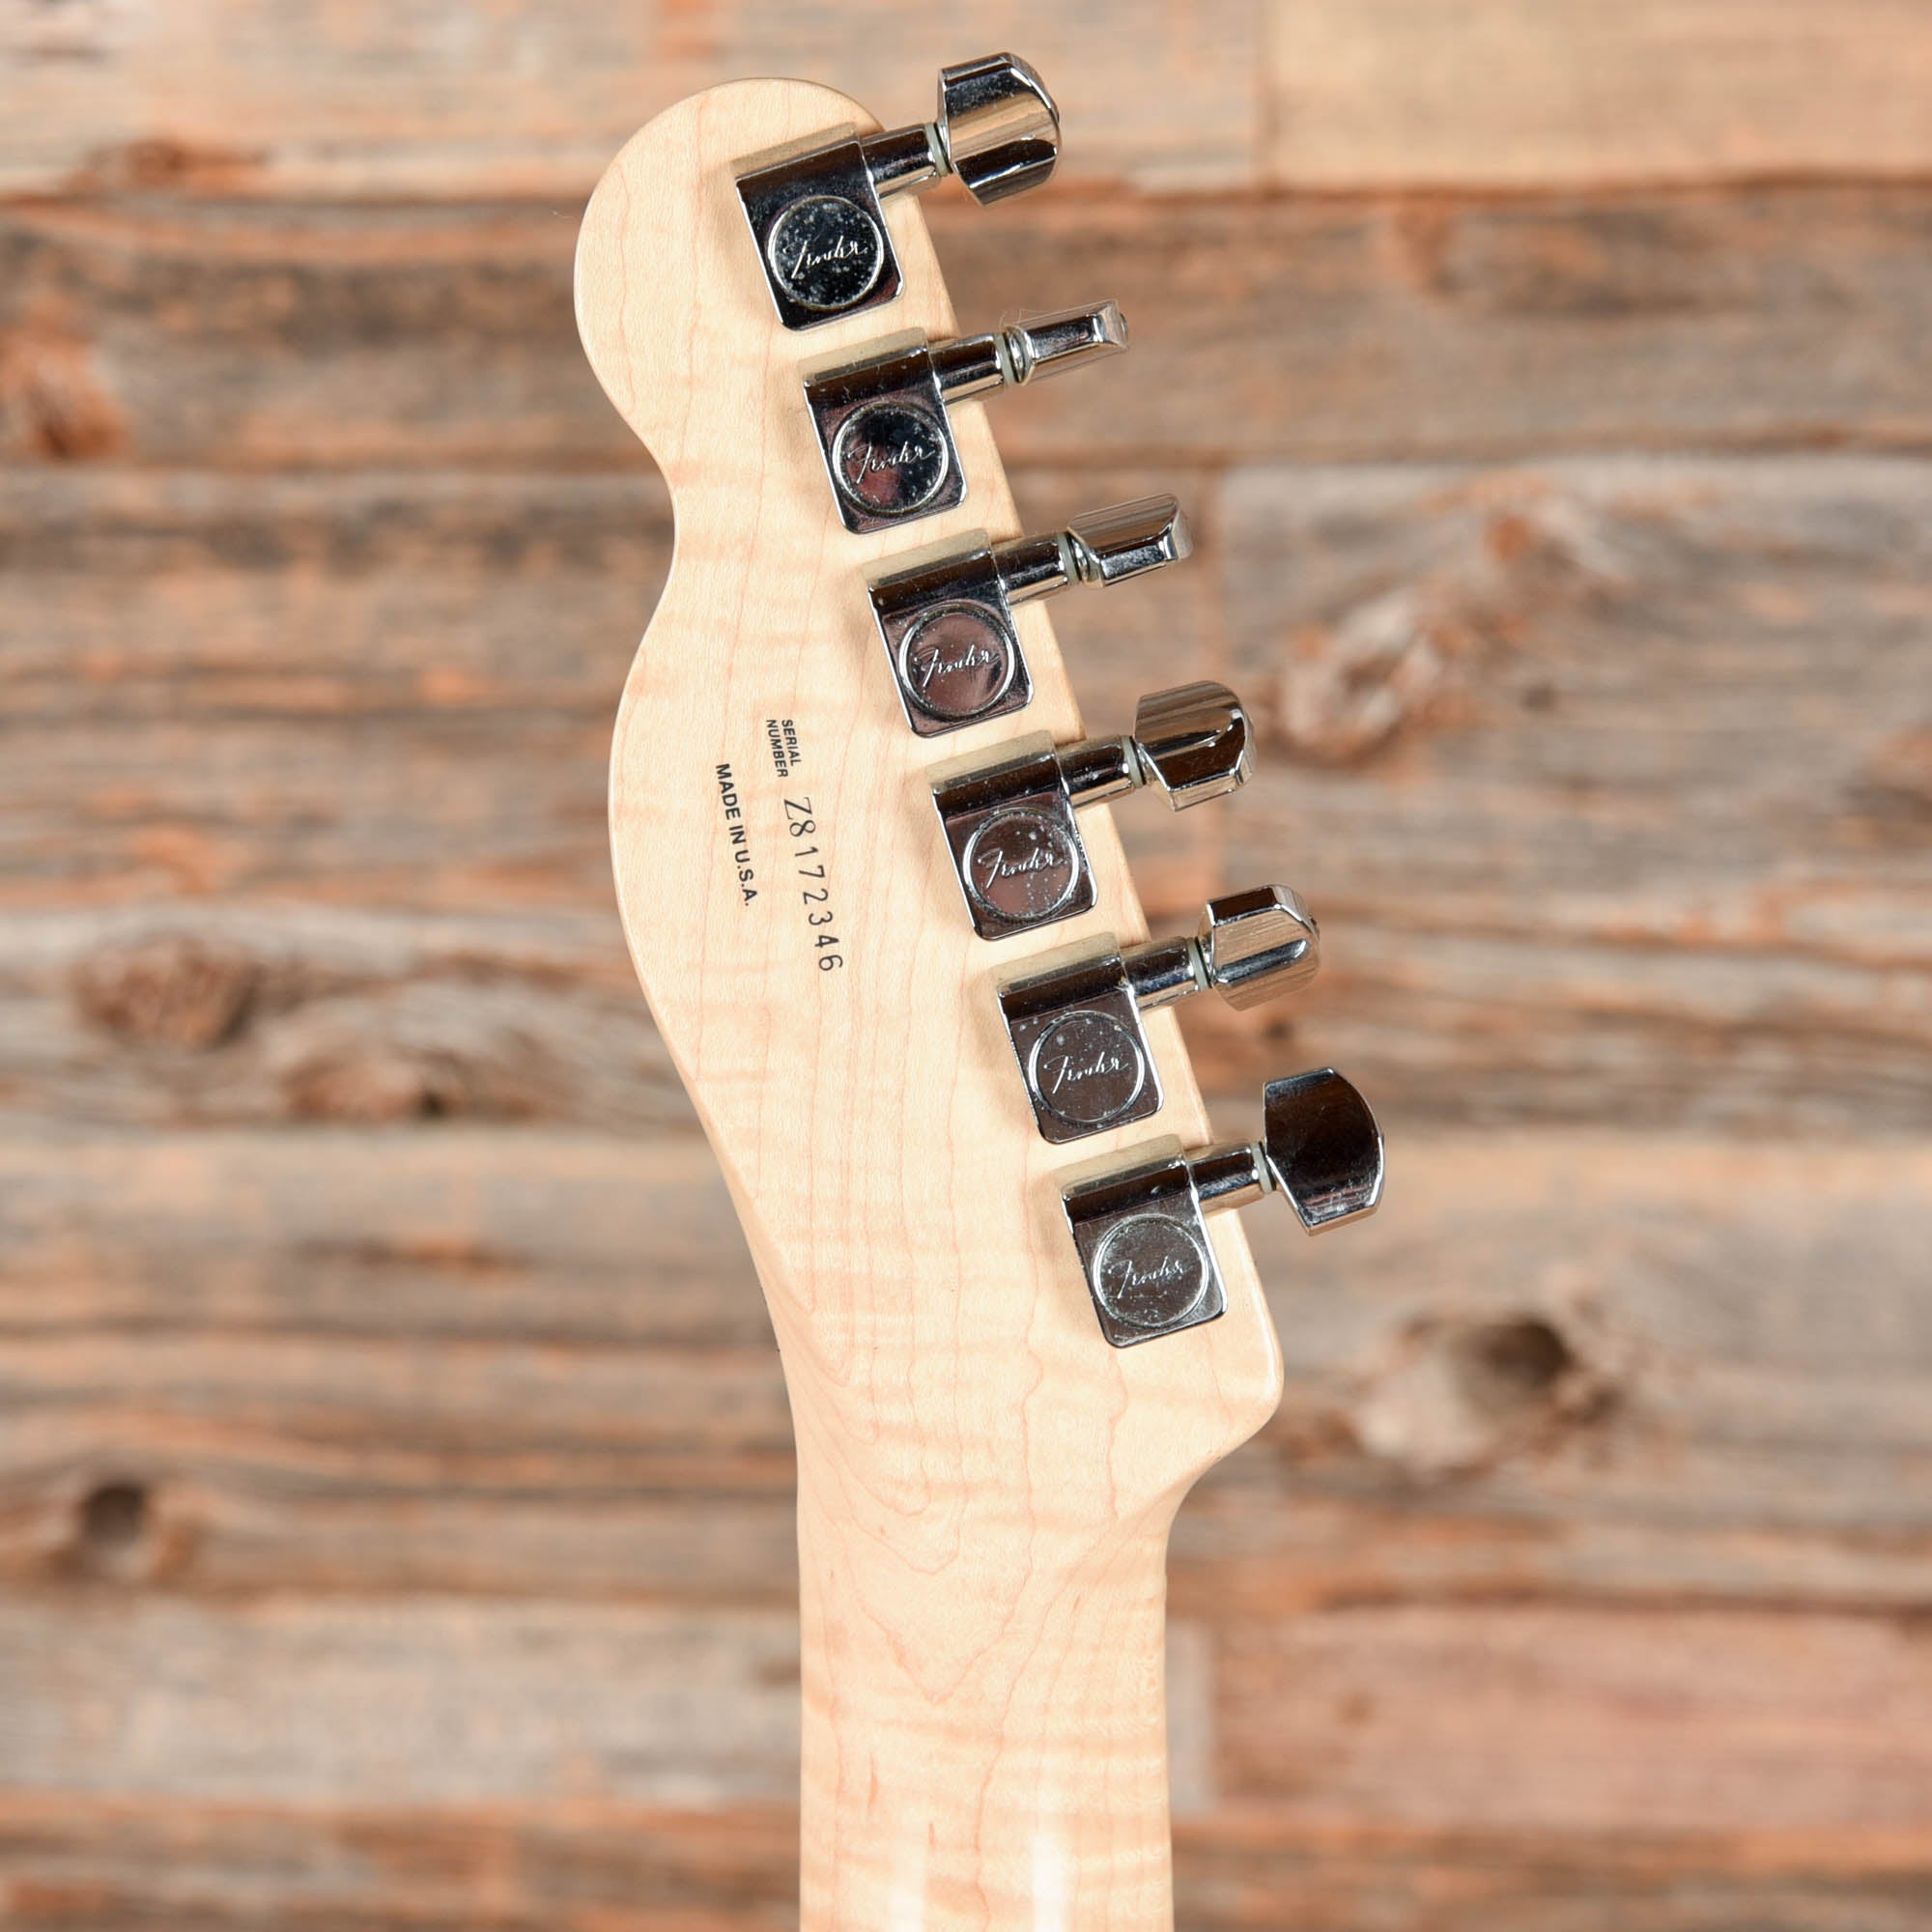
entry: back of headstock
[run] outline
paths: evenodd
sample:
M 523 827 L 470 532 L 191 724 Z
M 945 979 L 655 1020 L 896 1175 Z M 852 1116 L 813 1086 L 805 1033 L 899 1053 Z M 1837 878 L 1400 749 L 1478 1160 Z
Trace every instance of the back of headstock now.
M 1180 804 L 1233 788 L 1245 769 L 1245 720 L 1218 686 L 1163 695 L 1123 737 L 1086 740 L 1040 592 L 1124 578 L 1185 554 L 1184 526 L 1159 501 L 1024 539 L 979 396 L 1118 347 L 1111 306 L 962 340 L 912 193 L 949 166 L 986 200 L 1044 179 L 1057 134 L 1049 102 L 1023 68 L 954 69 L 938 127 L 888 134 L 836 92 L 781 80 L 725 85 L 672 107 L 627 145 L 590 200 L 578 257 L 579 325 L 598 378 L 667 474 L 677 519 L 674 566 L 626 687 L 613 743 L 611 810 L 618 902 L 641 981 L 732 1186 L 782 1350 L 799 1442 L 806 1709 L 804 1924 L 809 1928 L 1169 1924 L 1160 1645 L 1166 1525 L 1190 1482 L 1262 1424 L 1278 1400 L 1280 1357 L 1246 1245 L 1230 1214 L 1203 1246 L 1201 1209 L 1282 1185 L 1311 1226 L 1373 1206 L 1362 1124 L 1334 1077 L 1266 1143 L 1181 1157 L 1139 1122 L 1200 1151 L 1208 1125 L 1168 1002 L 1209 984 L 1237 1001 L 1313 969 L 1314 926 L 1289 894 L 1224 901 L 1198 941 L 1150 943 L 1105 801 L 1146 786 Z M 1177 1249 L 1145 1236 L 1162 1216 L 1197 1230 Z

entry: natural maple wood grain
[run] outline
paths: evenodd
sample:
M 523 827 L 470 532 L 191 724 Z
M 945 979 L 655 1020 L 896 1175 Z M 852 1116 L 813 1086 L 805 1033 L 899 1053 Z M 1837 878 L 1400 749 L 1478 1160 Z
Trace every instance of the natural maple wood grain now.
M 905 731 L 866 595 L 865 568 L 913 547 L 898 529 L 856 541 L 842 529 L 799 396 L 800 374 L 877 336 L 863 315 L 790 338 L 774 319 L 732 183 L 744 160 L 864 114 L 841 97 L 799 84 L 761 82 L 707 92 L 658 118 L 625 147 L 590 201 L 578 256 L 578 317 L 592 368 L 667 476 L 678 529 L 672 569 L 625 690 L 611 754 L 611 829 L 619 910 L 645 992 L 731 1185 L 778 1333 L 798 1436 L 804 1706 L 801 1924 L 810 1932 L 912 1918 L 931 1932 L 1083 1922 L 1153 1932 L 1172 1923 L 1160 1639 L 1167 1525 L 1192 1480 L 1259 1427 L 1280 1394 L 1280 1355 L 1238 1227 L 1217 1230 L 1228 1312 L 1157 1347 L 1112 1352 L 1100 1337 L 1057 1199 L 1064 1155 L 1031 1131 L 988 992 L 997 965 L 1039 950 L 1037 938 L 993 947 L 974 937 L 933 813 L 928 773 L 941 757 L 985 753 L 1015 734 L 996 721 L 934 746 Z M 952 415 L 968 500 L 919 526 L 921 544 L 974 528 L 1017 534 L 1017 519 L 981 408 L 960 404 Z M 891 213 L 904 284 L 893 320 L 939 338 L 958 333 L 918 206 L 902 196 Z M 1105 810 L 1084 815 L 1098 902 L 1058 939 L 1147 929 Z M 1036 689 L 1026 724 L 1069 742 L 1083 727 L 1043 608 L 1018 619 Z M 1149 1032 L 1170 1087 L 1162 1124 L 1192 1146 L 1211 1138 L 1176 1030 L 1156 1017 Z M 724 776 L 741 806 L 759 894 L 750 898 L 720 825 Z M 827 901 L 839 971 L 826 973 L 799 879 Z M 774 772 L 764 739 L 768 719 L 796 724 L 798 769 Z M 1123 1145 L 1117 1132 L 1081 1151 L 1099 1159 Z

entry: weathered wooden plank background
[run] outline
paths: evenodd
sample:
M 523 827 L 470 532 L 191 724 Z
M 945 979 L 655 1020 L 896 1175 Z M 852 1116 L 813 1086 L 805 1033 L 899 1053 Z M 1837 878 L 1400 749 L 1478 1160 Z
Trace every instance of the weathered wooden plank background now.
M 1009 43 L 1037 59 L 1067 111 L 1065 180 L 994 214 L 929 203 L 966 317 L 1116 292 L 1137 330 L 1124 372 L 1010 399 L 1000 431 L 1031 516 L 1176 486 L 1205 534 L 1189 568 L 1060 618 L 1096 721 L 1165 674 L 1228 673 L 1264 722 L 1266 775 L 1228 812 L 1122 818 L 1152 910 L 1179 918 L 1213 885 L 1286 876 L 1329 918 L 1325 978 L 1293 1015 L 1191 1017 L 1198 1061 L 1234 1119 L 1265 1066 L 1333 1056 L 1377 1097 L 1397 1151 L 1389 1208 L 1354 1238 L 1312 1251 L 1256 1215 L 1291 1369 L 1281 1418 L 1202 1490 L 1177 1537 L 1173 1663 L 1182 1922 L 1203 1932 L 1921 1932 L 1932 1920 L 1932 8 L 1922 0 L 1240 0 L 948 12 L 781 0 L 598 6 L 572 0 L 0 0 L 0 1920 L 26 1928 L 751 1932 L 790 1919 L 794 1639 L 784 1395 L 747 1258 L 624 962 L 607 882 L 602 802 L 608 718 L 668 553 L 667 501 L 579 357 L 567 299 L 576 213 L 601 163 L 649 112 L 711 79 L 764 70 L 826 78 L 906 119 L 940 60 Z

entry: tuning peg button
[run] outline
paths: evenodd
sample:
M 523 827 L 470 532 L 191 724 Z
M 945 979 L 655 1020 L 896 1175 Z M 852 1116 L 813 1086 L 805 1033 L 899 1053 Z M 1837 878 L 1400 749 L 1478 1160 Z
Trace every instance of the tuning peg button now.
M 981 206 L 1037 187 L 1050 177 L 1057 159 L 1060 137 L 1059 110 L 1041 80 L 1029 64 L 1007 52 L 942 70 L 939 79 L 939 110 L 934 131 L 946 163 Z
M 1049 377 L 1124 350 L 1127 327 L 1112 301 L 1050 315 L 981 335 L 898 349 L 821 371 L 807 380 L 804 390 L 842 520 L 853 532 L 868 532 L 943 511 L 964 500 L 967 487 L 948 415 L 948 404 Z
M 1062 1190 L 1063 1205 L 1105 1340 L 1123 1348 L 1212 1321 L 1226 1311 L 1226 1293 L 1206 1227 L 1207 1212 L 1245 1205 L 1268 1192 L 1281 1191 L 1311 1234 L 1369 1214 L 1379 1205 L 1384 1176 L 1384 1144 L 1371 1110 L 1352 1085 L 1329 1067 L 1269 1083 L 1264 1093 L 1263 1141 L 1219 1144 L 1185 1152 L 1173 1141 L 1145 1148 L 1128 1164 L 1069 1180 Z
M 1150 779 L 1165 787 L 1178 808 L 1236 790 L 1248 777 L 1250 736 L 1245 712 L 1232 692 L 1219 683 L 1200 682 L 1152 694 L 1140 699 L 1133 735 L 1138 756 Z
M 1319 928 L 1298 895 L 1280 887 L 1270 886 L 1217 897 L 1207 905 L 1193 945 L 1200 971 L 1209 986 L 1236 1010 L 1247 1010 L 1311 980 L 1319 968 Z
M 1308 983 L 1319 964 L 1319 934 L 1314 921 L 1296 894 L 1272 886 L 1210 900 L 1195 936 L 1077 951 L 1031 966 L 1000 985 L 1000 1006 L 1039 1132 L 1049 1143 L 1064 1144 L 1150 1117 L 1163 1104 L 1160 1080 L 1141 1018 L 1144 1012 L 1203 991 L 1212 991 L 1238 1009 Z
M 934 798 L 975 929 L 982 938 L 1003 938 L 1088 912 L 1095 902 L 1094 885 L 1075 816 L 1076 807 L 1109 801 L 1156 782 L 1178 810 L 1235 789 L 1247 776 L 1247 728 L 1240 702 L 1225 686 L 1201 684 L 1142 699 L 1135 735 L 1055 746 L 1042 733 L 993 763 L 950 766 L 933 777 Z M 1148 745 L 1137 730 L 1152 720 L 1184 715 L 1198 722 L 1185 736 Z M 1210 732 L 1198 721 L 1218 719 Z
M 902 280 L 880 202 L 889 193 L 921 189 L 952 172 L 982 206 L 1037 185 L 1051 176 L 1059 148 L 1059 119 L 1051 96 L 1030 65 L 1009 54 L 999 54 L 940 71 L 938 119 L 864 137 L 850 135 L 748 167 L 736 177 L 738 189 L 780 318 L 788 329 L 806 328 L 888 302 L 898 294 Z
M 1057 532 L 991 543 L 983 536 L 911 566 L 898 558 L 870 585 L 870 599 L 909 724 L 921 736 L 939 735 L 1024 708 L 1033 692 L 1013 615 L 1014 606 L 1078 582 L 1114 584 L 1186 555 L 1190 546 L 1184 520 L 1174 497 L 1157 496 L 1090 514 Z
M 1266 1179 L 1258 1174 L 1254 1184 L 1259 1191 L 1279 1190 L 1311 1235 L 1369 1215 L 1378 1207 L 1384 1180 L 1384 1151 L 1379 1129 L 1368 1105 L 1354 1087 L 1330 1068 L 1297 1074 L 1269 1083 L 1264 1091 L 1264 1136 L 1258 1150 Z
M 1121 582 L 1187 557 L 1192 552 L 1192 533 L 1173 496 L 1161 495 L 1138 498 L 1075 518 L 1059 540 L 1064 571 L 1082 582 L 1106 584 Z

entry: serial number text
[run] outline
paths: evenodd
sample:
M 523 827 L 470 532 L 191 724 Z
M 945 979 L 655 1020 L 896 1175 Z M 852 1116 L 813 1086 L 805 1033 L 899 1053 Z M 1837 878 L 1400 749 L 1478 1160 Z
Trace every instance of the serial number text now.
M 820 846 L 815 842 L 818 827 L 811 798 L 783 800 L 787 833 L 793 842 L 792 855 L 797 875 L 804 883 L 800 893 L 808 927 L 811 928 L 816 963 L 822 973 L 841 969 L 844 963 L 839 940 L 833 929 L 837 919 L 832 908 L 828 870 Z

